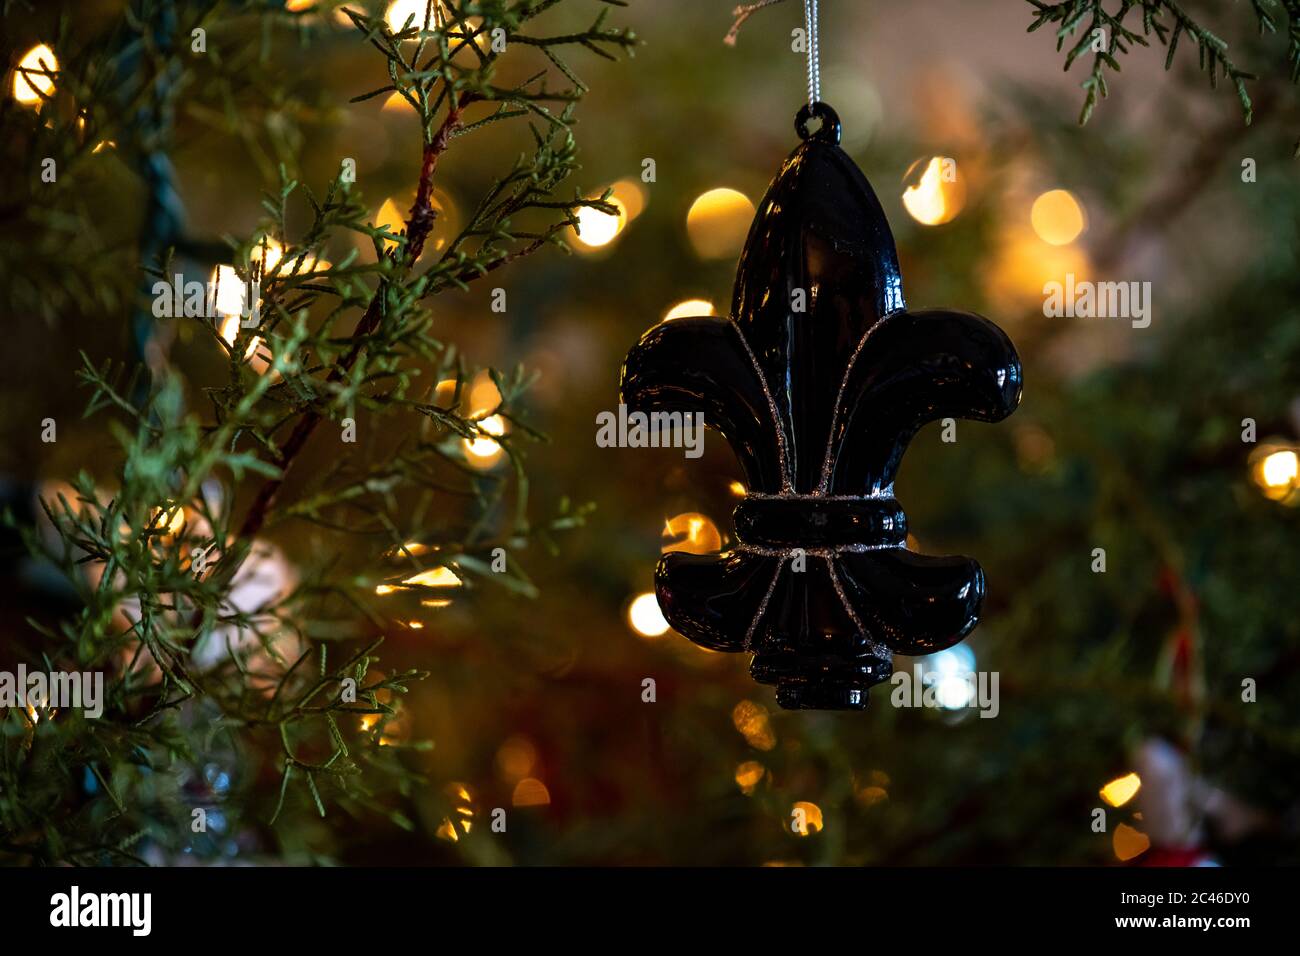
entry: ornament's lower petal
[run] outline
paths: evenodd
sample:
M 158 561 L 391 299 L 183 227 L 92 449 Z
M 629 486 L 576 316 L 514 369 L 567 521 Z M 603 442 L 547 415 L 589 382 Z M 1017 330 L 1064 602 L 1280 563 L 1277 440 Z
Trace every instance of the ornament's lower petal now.
M 1007 417 L 1019 404 L 1023 377 L 1017 352 L 1006 334 L 991 322 L 975 314 L 936 310 L 893 313 L 870 330 L 861 344 L 846 377 L 830 446 L 838 452 L 829 463 L 831 494 L 877 493 L 889 489 L 908 443 L 921 425 L 946 417 L 995 422 Z
M 758 653 L 854 658 L 869 652 L 869 642 L 846 608 L 835 585 L 826 557 L 811 555 L 805 557 L 806 567 L 797 571 L 789 559 L 785 560 L 765 613 L 756 631 L 753 648 Z
M 750 667 L 751 676 L 759 682 L 776 685 L 778 702 L 785 708 L 856 709 L 866 708 L 869 688 L 889 678 L 893 668 L 888 654 L 881 654 L 848 609 L 827 557 L 808 555 L 805 566 L 798 571 L 790 558 L 785 560 L 752 644 L 755 654 Z
M 859 552 L 842 552 L 835 558 L 840 579 L 850 606 L 875 640 L 900 654 L 919 655 L 940 651 L 960 641 L 976 625 L 985 592 L 985 578 L 978 562 L 968 557 L 921 555 L 899 547 Z
M 627 355 L 622 371 L 621 396 L 629 411 L 703 413 L 706 424 L 720 432 L 731 444 L 751 489 L 775 492 L 781 488 L 780 457 L 771 405 L 738 328 L 730 320 L 708 317 L 669 320 L 650 329 Z
M 698 645 L 717 651 L 738 652 L 746 649 L 750 631 L 769 593 L 777 567 L 777 559 L 742 551 L 733 551 L 718 555 L 696 555 L 684 552 L 670 552 L 662 557 L 656 570 L 655 589 L 660 607 L 671 627 Z

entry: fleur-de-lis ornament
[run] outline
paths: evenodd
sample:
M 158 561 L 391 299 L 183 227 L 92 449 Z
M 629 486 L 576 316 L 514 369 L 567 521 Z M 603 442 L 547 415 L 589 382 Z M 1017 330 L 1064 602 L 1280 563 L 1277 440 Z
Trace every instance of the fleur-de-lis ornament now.
M 738 265 L 730 317 L 675 318 L 652 328 L 628 354 L 622 371 L 621 396 L 630 411 L 697 412 L 733 446 L 749 491 L 734 511 L 736 545 L 720 555 L 664 554 L 656 570 L 656 595 L 666 619 L 680 634 L 711 650 L 752 653 L 751 676 L 776 687 L 777 701 L 785 708 L 865 709 L 870 687 L 891 677 L 891 653 L 929 654 L 957 643 L 976 625 L 985 591 L 983 571 L 972 558 L 927 556 L 906 550 L 907 519 L 892 491 L 897 469 L 910 440 L 923 424 L 946 417 L 998 422 L 1017 408 L 1021 393 L 1021 370 L 1016 350 L 1001 329 L 974 313 L 906 310 L 895 244 L 881 205 L 861 171 L 839 147 L 840 123 L 832 108 L 821 102 L 802 108 L 795 125 L 803 141 L 788 157 L 759 206 Z M 807 121 L 816 116 L 822 124 L 810 134 Z

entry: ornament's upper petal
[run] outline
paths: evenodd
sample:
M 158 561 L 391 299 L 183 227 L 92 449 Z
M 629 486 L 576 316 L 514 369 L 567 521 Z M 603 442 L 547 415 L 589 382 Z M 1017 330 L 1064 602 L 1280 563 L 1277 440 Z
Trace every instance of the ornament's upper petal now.
M 788 450 L 789 477 L 796 493 L 812 492 L 821 473 L 834 406 L 848 359 L 868 329 L 883 317 L 904 307 L 900 273 L 893 238 L 880 203 L 860 170 L 842 150 L 825 142 L 807 141 L 791 154 L 761 201 L 738 266 L 731 312 L 752 348 L 776 404 Z
M 896 652 L 909 655 L 934 653 L 958 642 L 976 625 L 985 591 L 985 579 L 978 562 L 966 557 L 920 555 L 900 547 L 858 552 L 842 552 L 834 558 L 846 600 L 873 639 Z
M 706 423 L 728 439 L 742 467 L 749 488 L 773 493 L 781 488 L 779 444 L 769 400 L 738 328 L 730 321 L 713 317 L 668 320 L 650 329 L 626 356 L 621 377 L 621 398 L 631 411 L 703 412 Z
M 1009 337 L 991 322 L 971 313 L 931 310 L 893 314 L 871 329 L 859 347 L 844 382 L 843 397 L 836 412 L 828 471 L 831 494 L 888 494 L 907 444 L 922 425 L 941 418 L 964 418 L 992 422 L 1002 420 L 1019 405 L 1023 377 L 1018 357 Z

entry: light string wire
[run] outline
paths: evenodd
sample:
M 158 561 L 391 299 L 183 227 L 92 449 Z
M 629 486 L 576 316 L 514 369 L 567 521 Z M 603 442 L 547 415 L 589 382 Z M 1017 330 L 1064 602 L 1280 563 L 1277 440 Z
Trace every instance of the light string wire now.
M 818 0 L 804 0 L 804 5 L 808 67 L 808 81 L 809 107 L 813 106 L 820 101 L 820 71 L 818 29 Z

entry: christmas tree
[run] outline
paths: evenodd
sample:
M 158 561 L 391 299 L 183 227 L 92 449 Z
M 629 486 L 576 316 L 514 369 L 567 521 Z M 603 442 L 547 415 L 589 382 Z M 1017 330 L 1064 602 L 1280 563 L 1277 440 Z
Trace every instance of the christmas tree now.
M 6 863 L 928 864 L 1295 863 L 1300 628 L 1288 608 L 1300 498 L 1300 317 L 1296 313 L 1299 6 L 1272 0 L 1225 8 L 1166 0 L 822 5 L 821 96 L 840 113 L 844 149 L 872 181 L 895 236 L 910 303 L 968 308 L 993 318 L 1015 342 L 1025 374 L 1023 403 L 1002 425 L 939 421 L 916 436 L 896 482 L 918 552 L 977 555 L 989 589 L 977 631 L 931 657 L 900 657 L 864 712 L 785 711 L 748 673 L 748 655 L 707 652 L 670 631 L 651 594 L 661 552 L 714 554 L 735 544 L 731 513 L 749 489 L 726 443 L 710 433 L 698 461 L 673 448 L 602 448 L 595 422 L 618 405 L 619 363 L 645 330 L 676 315 L 723 314 L 758 197 L 796 141 L 809 34 L 799 3 L 618 5 L 594 0 L 102 1 L 7 7 L 0 299 L 11 336 L 3 412 L 7 569 L 0 672 L 102 674 L 102 714 L 29 698 L 0 721 L 0 858 Z

